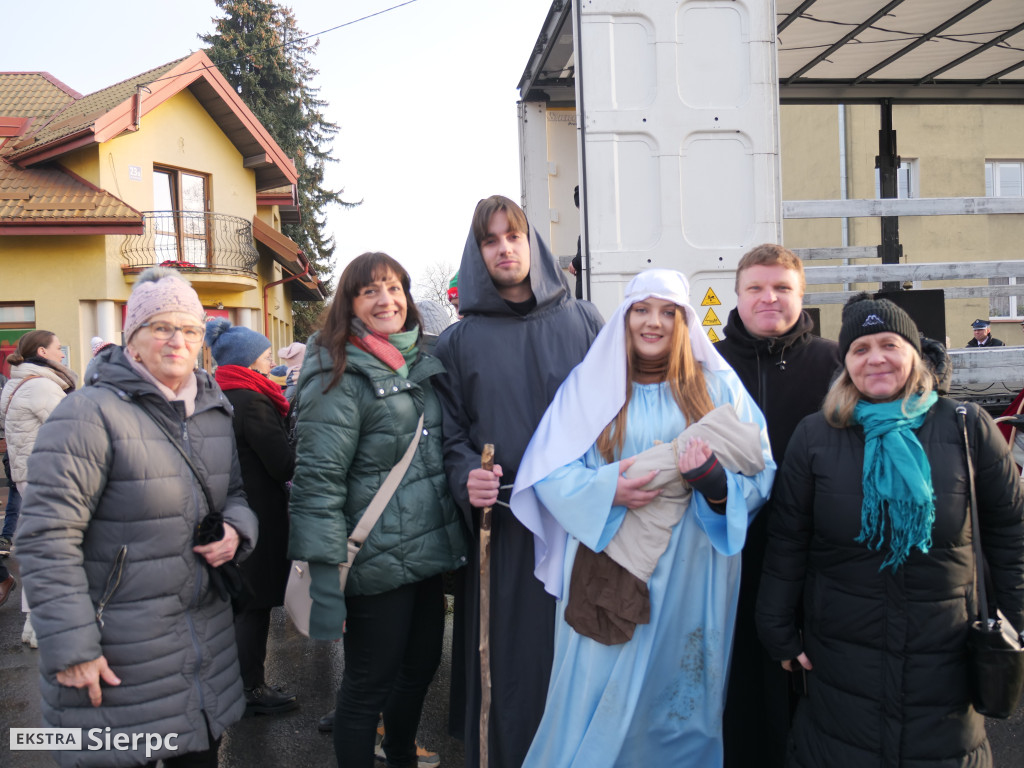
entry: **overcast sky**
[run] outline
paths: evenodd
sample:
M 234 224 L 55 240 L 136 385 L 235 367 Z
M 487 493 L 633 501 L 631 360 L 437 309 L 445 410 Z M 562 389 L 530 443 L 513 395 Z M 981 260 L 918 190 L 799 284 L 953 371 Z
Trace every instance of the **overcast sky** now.
M 518 201 L 520 192 L 516 119 L 517 86 L 552 0 L 416 0 L 409 5 L 322 35 L 313 61 L 329 119 L 341 126 L 332 149 L 337 162 L 329 169 L 328 184 L 343 189 L 346 200 L 365 201 L 357 209 L 328 211 L 328 227 L 336 236 L 338 269 L 365 250 L 384 250 L 396 258 L 417 278 L 431 262 L 447 261 L 457 266 L 477 199 L 498 192 Z M 98 4 L 69 0 L 39 0 L 18 5 L 17 14 L 8 19 L 4 43 L 0 48 L 0 71 L 47 71 L 83 95 L 202 48 L 197 35 L 213 31 L 213 17 L 221 15 L 213 0 L 175 0 L 171 2 L 108 0 Z M 295 0 L 290 3 L 298 25 L 306 34 L 326 30 L 399 4 L 404 0 Z

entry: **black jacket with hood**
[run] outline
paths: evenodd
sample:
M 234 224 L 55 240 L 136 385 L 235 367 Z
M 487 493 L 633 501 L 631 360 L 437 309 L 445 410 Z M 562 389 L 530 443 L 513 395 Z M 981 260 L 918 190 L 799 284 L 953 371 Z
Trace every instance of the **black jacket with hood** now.
M 757 338 L 746 329 L 737 310 L 732 309 L 725 327 L 725 338 L 716 344 L 716 349 L 736 371 L 744 385 L 765 416 L 774 458 L 780 467 L 791 435 L 803 418 L 819 409 L 830 384 L 841 364 L 837 343 L 812 335 L 813 322 L 808 314 L 802 311 L 795 325 L 784 335 L 774 338 Z
M 468 235 L 459 273 L 460 321 L 443 331 L 435 350 L 448 372 L 434 384 L 443 408 L 445 467 L 451 491 L 471 530 L 476 531 L 479 522 L 469 503 L 466 485 L 469 471 L 480 466 L 480 455 L 485 443 L 495 444 L 495 462 L 503 467 L 502 485 L 511 485 L 531 436 L 563 379 L 583 358 L 604 322 L 592 303 L 572 299 L 568 283 L 546 245 L 530 228 L 531 266 L 529 280 L 537 305 L 523 316 L 501 298 L 487 270 L 472 231 Z M 554 600 L 534 576 L 533 535 L 501 504 L 494 507 L 491 546 L 491 658 L 493 701 L 490 725 L 490 764 L 496 768 L 519 768 L 542 715 L 553 654 Z M 457 624 L 453 650 L 451 731 L 466 738 L 467 766 L 475 766 L 478 758 L 479 672 L 478 641 L 478 548 L 473 546 L 471 566 L 464 570 L 466 584 L 456 609 Z M 507 502 L 509 491 L 502 491 L 499 498 Z

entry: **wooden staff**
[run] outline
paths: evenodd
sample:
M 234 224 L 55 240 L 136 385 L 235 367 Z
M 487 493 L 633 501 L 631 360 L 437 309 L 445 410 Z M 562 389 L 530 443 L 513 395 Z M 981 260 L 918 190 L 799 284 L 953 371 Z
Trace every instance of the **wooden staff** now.
M 480 768 L 488 768 L 489 717 L 491 705 L 491 686 L 489 640 L 490 616 L 490 565 L 491 505 L 482 509 L 480 525 L 479 556 L 480 580 L 480 594 L 479 612 L 480 616 L 479 635 L 479 644 L 481 675 L 480 755 Z M 494 460 L 494 445 L 489 443 L 484 446 L 481 456 L 481 468 L 492 472 Z

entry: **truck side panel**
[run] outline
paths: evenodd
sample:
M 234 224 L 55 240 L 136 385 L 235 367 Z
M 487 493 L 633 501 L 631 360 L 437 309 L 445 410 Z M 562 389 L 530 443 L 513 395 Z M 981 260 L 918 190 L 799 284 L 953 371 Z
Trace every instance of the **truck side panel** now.
M 589 0 L 583 4 L 576 36 L 577 104 L 583 104 L 584 171 L 581 187 L 581 206 L 586 206 L 589 229 L 583 235 L 591 257 L 591 297 L 606 316 L 621 300 L 626 282 L 636 273 L 651 266 L 677 269 L 690 276 L 694 304 L 704 304 L 705 329 L 716 338 L 734 301 L 734 270 L 741 255 L 758 243 L 781 239 L 781 200 L 779 168 L 778 95 L 774 55 L 774 4 L 756 0 L 693 0 L 670 3 L 628 3 L 621 0 Z

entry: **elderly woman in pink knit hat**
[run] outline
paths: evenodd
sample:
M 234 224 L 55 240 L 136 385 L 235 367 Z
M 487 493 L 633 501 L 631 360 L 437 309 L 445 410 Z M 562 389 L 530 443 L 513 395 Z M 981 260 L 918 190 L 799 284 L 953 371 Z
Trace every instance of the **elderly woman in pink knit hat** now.
M 220 737 L 245 711 L 230 601 L 240 590 L 237 561 L 250 552 L 257 538 L 257 523 L 245 500 L 232 425 L 232 407 L 212 377 L 194 367 L 203 342 L 205 312 L 194 288 L 175 270 L 157 267 L 141 274 L 126 305 L 124 348 L 112 345 L 100 350 L 89 368 L 86 386 L 64 399 L 40 430 L 30 464 L 33 480 L 26 494 L 18 534 L 19 559 L 38 637 L 44 725 L 51 727 L 100 729 L 109 748 L 54 753 L 61 765 L 154 766 L 159 759 L 177 758 L 175 765 L 216 766 Z

